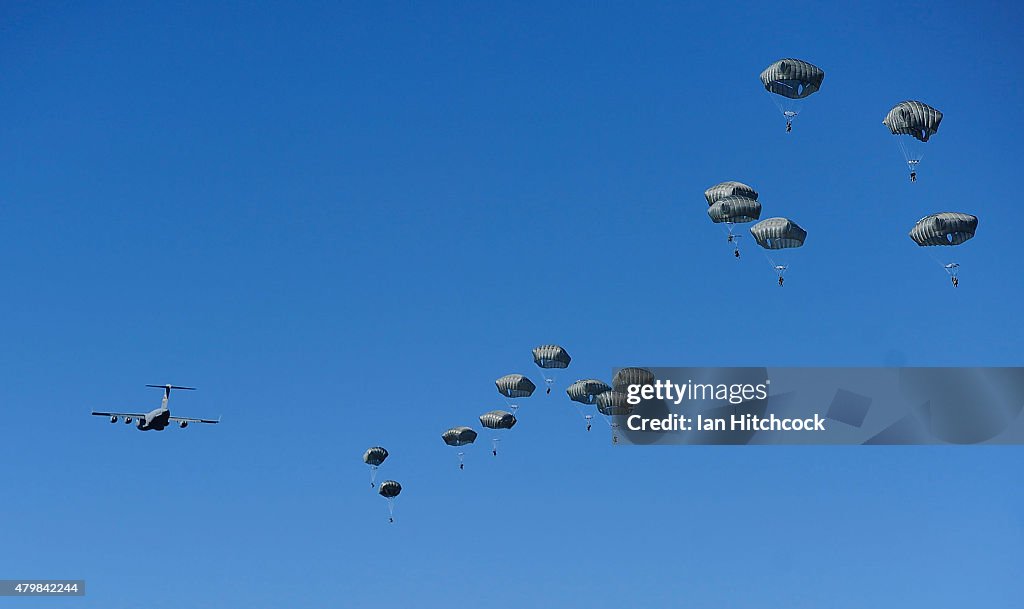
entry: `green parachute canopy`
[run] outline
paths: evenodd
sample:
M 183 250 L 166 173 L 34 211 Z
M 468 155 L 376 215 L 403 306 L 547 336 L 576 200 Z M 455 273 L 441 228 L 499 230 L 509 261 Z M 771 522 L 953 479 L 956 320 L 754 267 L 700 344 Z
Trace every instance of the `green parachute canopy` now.
M 450 446 L 462 446 L 474 443 L 478 434 L 471 427 L 461 426 L 450 429 L 442 434 L 442 438 L 445 443 Z
M 756 200 L 758 197 L 758 192 L 751 187 L 743 183 L 735 181 L 727 181 L 715 185 L 707 189 L 704 194 L 709 206 L 713 205 L 720 200 L 732 196 L 740 196 Z
M 401 485 L 396 481 L 392 480 L 388 480 L 381 483 L 378 492 L 382 496 L 389 499 L 396 497 L 401 493 L 402 489 Z
M 750 233 L 761 247 L 772 250 L 801 247 L 805 241 L 807 232 L 789 218 L 776 217 L 760 221 L 750 228 Z
M 710 206 L 707 212 L 714 223 L 747 223 L 758 219 L 761 213 L 761 204 L 755 200 L 744 196 L 734 195 L 720 199 Z
M 540 367 L 546 369 L 563 369 L 568 367 L 572 359 L 563 347 L 556 345 L 543 345 L 534 348 L 532 352 L 535 363 Z
M 615 390 L 607 391 L 597 396 L 596 403 L 598 409 L 600 413 L 609 417 L 618 416 L 624 416 L 630 414 L 634 407 L 628 403 L 628 397 L 626 393 Z
M 908 135 L 922 142 L 927 142 L 931 136 L 935 134 L 943 117 L 942 112 L 931 106 L 920 101 L 908 100 L 896 104 L 889 112 L 883 121 L 884 125 L 888 127 L 893 135 Z
M 494 381 L 499 392 L 506 397 L 511 398 L 517 398 L 530 397 L 536 389 L 535 384 L 528 378 L 521 374 L 509 374 Z
M 493 410 L 483 414 L 479 417 L 481 424 L 485 427 L 491 429 L 511 429 L 516 424 L 517 420 L 515 416 L 511 413 L 503 410 Z
M 623 392 L 627 391 L 629 386 L 634 385 L 644 386 L 653 384 L 655 381 L 655 376 L 651 371 L 644 368 L 628 367 L 619 369 L 614 375 L 612 381 L 612 386 L 616 392 Z
M 367 464 L 373 466 L 380 466 L 387 458 L 389 454 L 385 448 L 377 446 L 378 447 L 372 447 L 366 450 L 363 456 L 363 461 Z
M 785 58 L 772 63 L 761 73 L 760 78 L 766 90 L 772 93 L 791 99 L 799 99 L 806 98 L 820 89 L 824 76 L 823 70 L 808 62 L 799 59 Z
M 953 246 L 961 244 L 974 237 L 978 224 L 978 217 L 969 214 L 954 212 L 943 212 L 927 216 L 919 220 L 912 228 L 909 234 L 910 238 L 920 246 Z
M 566 393 L 572 401 L 588 405 L 594 404 L 597 396 L 602 393 L 611 390 L 611 387 L 602 381 L 595 379 L 584 379 L 575 382 L 567 388 Z

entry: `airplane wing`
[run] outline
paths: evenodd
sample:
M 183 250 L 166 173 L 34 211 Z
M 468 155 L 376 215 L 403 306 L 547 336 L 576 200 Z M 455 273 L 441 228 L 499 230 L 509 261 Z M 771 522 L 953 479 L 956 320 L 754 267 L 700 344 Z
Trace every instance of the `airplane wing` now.
M 144 418 L 146 415 L 146 413 L 133 413 L 111 412 L 102 412 L 94 411 L 90 414 L 98 416 L 108 416 L 131 417 L 135 417 Z
M 170 421 L 179 422 L 202 423 L 215 424 L 220 422 L 219 417 L 217 420 L 196 418 L 180 417 L 172 416 L 168 418 Z

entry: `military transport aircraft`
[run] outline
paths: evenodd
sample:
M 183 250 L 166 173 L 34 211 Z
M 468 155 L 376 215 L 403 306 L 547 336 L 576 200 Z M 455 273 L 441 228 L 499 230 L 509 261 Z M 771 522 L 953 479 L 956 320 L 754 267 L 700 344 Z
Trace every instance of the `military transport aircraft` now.
M 110 423 L 116 423 L 119 417 L 123 418 L 125 424 L 131 424 L 133 420 L 137 420 L 136 428 L 142 431 L 153 430 L 162 431 L 171 422 L 177 422 L 181 428 L 186 428 L 189 423 L 205 423 L 214 424 L 219 423 L 220 419 L 214 420 L 171 416 L 167 404 L 172 389 L 187 390 L 194 390 L 196 388 L 167 385 L 146 385 L 147 387 L 164 388 L 164 396 L 160 407 L 146 413 L 97 412 L 93 410 L 92 415 L 101 416 L 110 416 Z

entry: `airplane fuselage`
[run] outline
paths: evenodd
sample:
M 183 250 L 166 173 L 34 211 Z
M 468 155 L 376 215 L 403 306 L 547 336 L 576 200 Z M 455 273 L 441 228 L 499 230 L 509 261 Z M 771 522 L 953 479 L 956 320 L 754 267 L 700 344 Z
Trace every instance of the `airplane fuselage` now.
M 168 426 L 170 414 L 169 409 L 165 408 L 158 408 L 146 413 L 145 417 L 137 422 L 137 429 L 144 431 L 152 430 L 161 431 Z

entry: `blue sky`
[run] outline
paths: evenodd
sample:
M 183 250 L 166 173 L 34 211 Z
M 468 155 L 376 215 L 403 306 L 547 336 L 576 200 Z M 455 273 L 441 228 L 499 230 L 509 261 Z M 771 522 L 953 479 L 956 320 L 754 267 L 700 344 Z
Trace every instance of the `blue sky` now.
M 603 4 L 517 5 L 272 3 L 91 4 L 11 2 L 0 8 L 0 273 L 5 295 L 0 306 L 0 473 L 4 482 L 0 577 L 88 579 L 89 593 L 76 606 L 115 608 L 485 605 L 492 608 L 666 606 L 743 608 L 1013 606 L 1024 592 L 1018 573 L 1024 537 L 1019 449 L 1012 447 L 816 448 L 612 447 L 600 427 L 588 434 L 563 394 L 524 401 L 519 423 L 492 458 L 485 435 L 468 453 L 465 472 L 438 435 L 502 404 L 492 380 L 511 371 L 535 375 L 529 348 L 548 341 L 565 345 L 575 360 L 561 380 L 608 375 L 616 365 L 1021 365 L 1019 231 L 1012 181 L 1020 158 L 1021 7 L 1005 3 L 865 3 L 840 10 L 828 3 Z M 705 214 L 704 188 L 734 178 L 758 188 L 765 215 L 792 217 L 810 233 L 779 290 L 767 261 L 748 238 L 739 262 Z M 757 78 L 764 66 L 787 55 L 808 59 L 827 72 L 822 89 L 808 100 L 790 135 Z M 935 261 L 906 236 L 916 219 L 941 210 L 979 215 L 978 237 L 955 250 L 962 282 L 955 291 Z M 225 417 L 219 427 L 145 434 L 88 416 L 90 409 L 152 409 L 160 394 L 141 385 L 167 381 L 201 388 L 171 397 L 176 415 Z M 919 98 L 946 113 L 913 185 L 882 119 L 893 103 Z M 367 482 L 361 452 L 378 443 L 392 452 L 380 474 L 403 482 L 394 526 Z

